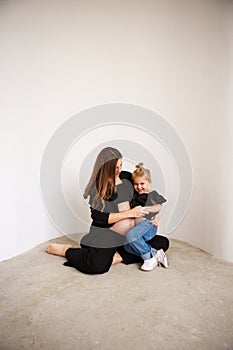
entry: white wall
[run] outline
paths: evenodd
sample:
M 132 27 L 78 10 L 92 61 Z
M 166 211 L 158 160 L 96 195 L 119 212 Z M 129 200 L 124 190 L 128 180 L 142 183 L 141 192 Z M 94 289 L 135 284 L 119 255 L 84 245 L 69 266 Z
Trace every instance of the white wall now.
M 233 239 L 233 234 L 232 236 L 233 228 L 232 201 L 233 195 L 233 187 L 232 183 L 233 175 L 233 142 L 232 138 L 233 130 L 233 63 L 233 41 L 232 37 L 233 29 L 233 2 L 230 2 L 228 10 L 226 14 L 226 26 L 228 42 L 227 60 L 228 74 L 227 84 L 228 92 L 226 97 L 227 109 L 227 115 L 225 127 L 226 132 L 225 135 L 226 146 L 225 147 L 222 154 L 222 168 L 221 189 L 225 196 L 222 202 L 224 210 L 222 225 L 222 230 L 220 231 L 224 233 L 224 240 L 221 246 L 221 256 L 228 260 L 232 261 Z
M 132 1 L 65 1 L 13 0 L 0 2 L 1 74 L 1 232 L 0 260 L 5 259 L 24 251 L 38 243 L 60 234 L 50 223 L 44 211 L 40 194 L 39 174 L 42 155 L 50 137 L 61 124 L 77 112 L 95 105 L 114 102 L 123 102 L 145 106 L 164 116 L 178 131 L 189 153 L 193 164 L 194 186 L 190 208 L 182 223 L 172 236 L 189 242 L 221 258 L 233 261 L 233 239 L 231 234 L 233 227 L 231 209 L 233 165 L 230 161 L 232 145 L 231 134 L 233 130 L 231 97 L 232 93 L 232 54 L 233 46 L 230 40 L 232 9 L 229 1 L 162 0 Z

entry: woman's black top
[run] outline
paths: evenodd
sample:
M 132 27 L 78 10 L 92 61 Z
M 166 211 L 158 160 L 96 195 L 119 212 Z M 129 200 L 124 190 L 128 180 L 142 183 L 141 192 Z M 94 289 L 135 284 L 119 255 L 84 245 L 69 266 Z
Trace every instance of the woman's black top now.
M 115 212 L 119 212 L 118 204 L 126 201 L 130 202 L 133 196 L 133 188 L 132 184 L 131 173 L 122 171 L 120 176 L 122 183 L 117 185 L 116 188 L 117 190 L 110 199 L 104 202 L 105 205 L 103 210 L 101 203 L 95 209 L 91 207 L 91 215 L 92 221 L 89 233 L 81 239 L 81 246 L 89 246 L 95 248 L 110 248 L 123 246 L 125 242 L 125 237 L 109 229 L 113 224 L 108 223 L 109 214 Z M 92 202 L 94 194 L 91 194 L 89 202 L 90 206 Z
M 104 210 L 101 203 L 97 208 L 93 209 L 91 206 L 93 199 L 93 195 L 90 195 L 89 203 L 90 205 L 92 222 L 91 226 L 106 228 L 113 226 L 113 224 L 108 224 L 109 213 L 115 213 L 119 212 L 118 205 L 120 203 L 128 201 L 129 202 L 132 200 L 134 192 L 132 184 L 132 177 L 131 173 L 123 170 L 120 174 L 120 178 L 122 181 L 122 183 L 116 186 L 117 192 L 113 194 L 111 198 L 105 201 Z

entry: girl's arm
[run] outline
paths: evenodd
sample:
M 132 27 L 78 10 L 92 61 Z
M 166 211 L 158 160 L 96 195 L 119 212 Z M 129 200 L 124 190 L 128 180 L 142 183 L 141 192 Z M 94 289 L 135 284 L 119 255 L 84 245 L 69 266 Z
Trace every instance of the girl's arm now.
M 151 217 L 151 223 L 155 226 L 159 226 L 159 214 L 162 208 L 162 205 L 160 204 L 158 204 L 153 201 L 151 202 L 155 205 L 151 206 L 149 206 L 145 207 L 147 211 L 154 213 L 155 213 L 155 215 L 152 219 Z
M 156 215 L 155 213 L 155 216 L 150 220 L 153 225 L 155 226 L 159 226 L 159 220 L 160 216 L 158 212 Z
M 154 213 L 157 213 L 161 211 L 162 207 L 162 205 L 160 204 L 155 204 L 152 206 L 146 206 L 144 207 L 146 211 L 152 213 L 150 212 Z

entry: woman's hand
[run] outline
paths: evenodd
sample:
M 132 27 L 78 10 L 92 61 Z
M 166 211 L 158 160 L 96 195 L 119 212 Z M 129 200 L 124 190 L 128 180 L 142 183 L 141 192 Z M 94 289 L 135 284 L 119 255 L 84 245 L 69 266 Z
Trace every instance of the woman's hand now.
M 126 210 L 117 212 L 115 213 L 110 213 L 108 217 L 108 223 L 110 224 L 114 224 L 124 219 L 128 219 L 130 218 L 132 219 L 137 218 L 141 218 L 146 214 L 148 214 L 148 210 L 144 207 L 140 206 L 138 206 L 131 209 Z
M 138 217 L 143 217 L 144 215 L 149 213 L 144 207 L 140 206 L 137 206 L 129 210 L 129 215 L 130 215 L 129 217 L 137 218 Z

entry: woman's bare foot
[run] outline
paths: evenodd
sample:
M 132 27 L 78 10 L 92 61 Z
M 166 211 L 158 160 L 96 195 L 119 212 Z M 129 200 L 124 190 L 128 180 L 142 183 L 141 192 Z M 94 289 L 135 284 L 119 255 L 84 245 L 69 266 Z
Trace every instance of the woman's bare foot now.
M 121 256 L 118 252 L 116 252 L 113 257 L 112 264 L 113 265 L 118 264 L 116 263 L 121 263 L 123 260 Z
M 65 252 L 66 254 L 67 249 L 72 248 L 74 247 L 71 245 L 54 244 L 52 244 L 48 246 L 45 251 L 49 254 L 56 255 L 60 256 L 65 257 Z

